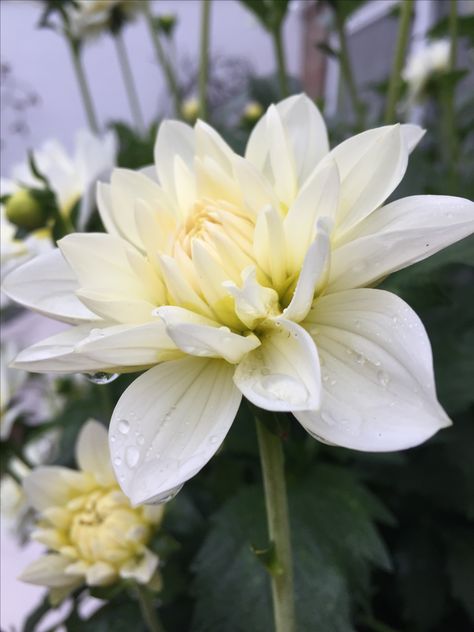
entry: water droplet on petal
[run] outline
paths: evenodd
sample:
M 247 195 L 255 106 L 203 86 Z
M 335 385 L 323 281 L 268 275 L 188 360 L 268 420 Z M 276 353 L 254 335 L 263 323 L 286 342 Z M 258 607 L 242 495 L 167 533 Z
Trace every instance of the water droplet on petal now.
M 390 380 L 390 376 L 384 371 L 378 371 L 377 376 L 377 378 L 379 382 L 384 388 L 389 384 Z
M 97 373 L 85 373 L 86 378 L 91 382 L 98 385 L 105 385 L 110 383 L 118 378 L 119 374 L 117 373 L 95 372 Z
M 290 404 L 300 404 L 306 401 L 309 395 L 307 388 L 298 380 L 289 375 L 279 374 L 270 374 L 272 375 L 263 376 L 256 380 L 252 388 L 256 394 L 262 396 L 275 400 L 284 401 Z
M 128 434 L 128 433 L 130 429 L 130 424 L 127 419 L 119 419 L 118 424 L 117 424 L 119 432 L 123 434 Z
M 127 464 L 130 468 L 134 468 L 137 464 L 139 459 L 140 453 L 138 449 L 134 446 L 129 446 L 126 451 L 125 456 Z
M 139 434 L 137 436 L 137 443 L 140 445 L 144 445 L 145 441 L 145 439 L 143 435 Z
M 120 456 L 116 456 L 113 461 L 116 466 L 120 466 L 122 462 L 122 458 Z
M 213 444 L 217 444 L 219 442 L 220 438 L 218 435 L 212 435 L 209 440 L 209 443 Z
M 336 422 L 330 413 L 326 411 L 322 411 L 324 412 L 321 412 L 321 417 L 324 422 L 328 425 L 330 426 L 334 426 Z

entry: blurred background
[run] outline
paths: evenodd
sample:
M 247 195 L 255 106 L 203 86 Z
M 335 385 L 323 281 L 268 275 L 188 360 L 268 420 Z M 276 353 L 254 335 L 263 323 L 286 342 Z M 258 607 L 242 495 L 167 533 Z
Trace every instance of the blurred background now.
M 404 456 L 382 459 L 333 451 L 329 457 L 321 445 L 322 459 L 350 465 L 388 507 L 410 525 L 420 519 L 419 528 L 402 532 L 385 525 L 383 535 L 395 560 L 395 574 L 379 570 L 376 583 L 392 596 L 373 603 L 373 610 L 394 620 L 394 628 L 376 625 L 376 615 L 364 618 L 356 629 L 389 632 L 396 630 L 466 632 L 473 621 L 472 592 L 474 581 L 472 534 L 466 535 L 473 519 L 472 424 L 472 343 L 473 327 L 472 302 L 465 295 L 472 281 L 472 241 L 421 267 L 394 276 L 385 287 L 403 296 L 421 314 L 434 344 L 441 401 L 452 416 L 458 416 L 457 433 Z M 283 23 L 283 37 L 291 93 L 304 90 L 320 105 L 331 128 L 333 143 L 360 129 L 381 124 L 398 32 L 400 0 L 338 1 L 290 0 Z M 158 0 L 149 2 L 153 16 L 165 18 L 159 35 L 180 87 L 180 112 L 176 109 L 143 16 L 138 12 L 121 31 L 131 66 L 144 127 L 138 133 L 112 36 L 103 34 L 84 43 L 82 58 L 100 130 L 114 130 L 118 152 L 117 162 L 136 168 L 149 162 L 158 119 L 178 115 L 192 123 L 197 115 L 200 0 Z M 1 0 L 0 5 L 1 47 L 1 176 L 7 180 L 30 151 L 53 137 L 72 153 L 76 131 L 88 125 L 66 40 L 53 29 L 38 27 L 46 3 L 24 0 Z M 428 128 L 428 137 L 398 196 L 427 192 L 472 196 L 474 0 L 457 0 L 459 37 L 455 72 L 436 68 L 415 86 L 406 73 L 396 112 L 398 120 L 420 123 Z M 209 119 L 238 150 L 243 148 L 250 129 L 267 105 L 279 98 L 272 38 L 248 3 L 233 0 L 213 0 L 210 35 Z M 40 545 L 19 546 L 15 519 L 4 515 L 2 522 L 1 630 L 19 629 L 26 613 L 35 605 L 44 590 L 14 580 L 28 561 L 37 558 Z M 434 41 L 446 39 L 451 0 L 415 0 L 406 58 L 423 55 Z M 24 315 L 4 322 L 2 338 L 12 337 L 19 348 L 46 336 L 51 325 L 45 320 Z M 457 133 L 463 147 L 457 149 L 456 168 L 442 141 L 444 132 L 438 116 L 443 90 L 455 91 Z M 341 50 L 340 19 L 352 71 L 348 80 Z M 3 506 L 12 505 L 12 490 L 7 490 Z M 443 527 L 444 536 L 432 530 L 433 523 Z M 35 630 L 47 630 L 52 622 L 45 621 Z M 399 480 L 398 489 L 391 488 L 390 480 Z M 452 549 L 446 544 L 452 532 Z

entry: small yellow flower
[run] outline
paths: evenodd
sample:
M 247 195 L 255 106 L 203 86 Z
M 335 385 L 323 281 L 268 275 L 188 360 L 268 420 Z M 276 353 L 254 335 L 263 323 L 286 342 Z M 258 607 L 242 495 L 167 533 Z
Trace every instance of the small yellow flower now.
M 84 583 L 93 586 L 109 585 L 121 579 L 132 579 L 142 584 L 158 584 L 158 557 L 146 547 L 154 531 L 162 520 L 163 506 L 132 507 L 127 498 L 121 491 L 114 475 L 109 456 L 106 430 L 100 423 L 90 420 L 82 429 L 77 443 L 76 456 L 80 471 L 74 471 L 63 467 L 51 466 L 37 468 L 25 478 L 24 487 L 30 503 L 40 514 L 38 524 L 31 537 L 46 546 L 49 552 L 28 566 L 19 577 L 23 581 L 49 587 L 51 600 L 57 603 L 77 587 Z

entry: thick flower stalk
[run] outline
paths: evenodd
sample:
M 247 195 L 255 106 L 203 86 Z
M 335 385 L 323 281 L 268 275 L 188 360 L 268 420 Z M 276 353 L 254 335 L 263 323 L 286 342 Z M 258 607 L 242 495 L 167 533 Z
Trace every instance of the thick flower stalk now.
M 111 584 L 121 579 L 131 579 L 141 584 L 159 586 L 158 557 L 146 546 L 162 519 L 163 507 L 132 507 L 120 489 L 111 466 L 105 428 L 96 421 L 88 421 L 79 436 L 76 452 L 79 471 L 56 466 L 39 467 L 26 477 L 23 483 L 29 502 L 39 513 L 39 520 L 31 538 L 48 547 L 48 552 L 25 569 L 20 577 L 23 581 L 49 587 L 51 600 L 56 603 L 60 601 L 76 588 L 85 583 L 90 586 L 102 586 Z
M 306 96 L 293 96 L 270 108 L 251 133 L 244 158 L 237 156 L 212 128 L 199 120 L 194 128 L 172 120 L 161 124 L 156 144 L 155 166 L 139 172 L 114 170 L 110 183 L 98 186 L 98 203 L 107 234 L 72 234 L 59 241 L 59 249 L 11 273 L 4 286 L 11 297 L 26 306 L 76 326 L 19 354 L 15 366 L 41 372 L 100 371 L 121 372 L 146 371 L 122 394 L 110 423 L 110 444 L 115 470 L 124 492 L 136 503 L 165 500 L 205 465 L 223 442 L 244 396 L 258 407 L 274 411 L 291 411 L 308 432 L 321 441 L 360 450 L 392 451 L 420 444 L 450 422 L 436 399 L 430 343 L 420 319 L 398 296 L 372 288 L 388 274 L 423 259 L 474 231 L 474 204 L 468 200 L 444 196 L 415 196 L 384 204 L 405 174 L 409 155 L 424 133 L 414 125 L 397 125 L 368 130 L 329 150 L 326 128 L 318 110 Z

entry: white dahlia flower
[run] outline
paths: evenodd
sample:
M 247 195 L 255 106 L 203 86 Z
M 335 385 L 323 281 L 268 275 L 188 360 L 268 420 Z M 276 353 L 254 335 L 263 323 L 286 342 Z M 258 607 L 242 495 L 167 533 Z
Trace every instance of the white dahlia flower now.
M 415 196 L 384 204 L 404 176 L 409 153 L 424 134 L 416 125 L 393 125 L 370 130 L 344 141 L 330 152 L 325 124 L 318 110 L 306 96 L 293 96 L 268 109 L 251 134 L 244 159 L 236 155 L 213 129 L 199 120 L 194 128 L 173 120 L 161 124 L 155 148 L 155 167 L 139 172 L 116 169 L 109 183 L 98 186 L 98 203 L 107 234 L 72 234 L 59 241 L 59 249 L 13 272 L 4 283 L 9 296 L 28 307 L 76 326 L 20 352 L 15 366 L 38 372 L 105 371 L 116 372 L 145 371 L 121 396 L 110 423 L 110 444 L 115 470 L 124 492 L 136 503 L 164 500 L 206 464 L 226 437 L 243 395 L 255 405 L 271 411 L 291 411 L 311 435 L 328 443 L 365 451 L 391 451 L 418 445 L 450 422 L 436 399 L 430 344 L 422 323 L 406 303 L 391 293 L 371 288 L 390 273 L 425 258 L 474 231 L 474 204 L 466 199 L 444 196 Z
M 40 173 L 45 176 L 57 198 L 61 213 L 65 216 L 69 215 L 76 203 L 81 199 L 80 222 L 84 223 L 88 219 L 94 199 L 96 181 L 102 177 L 107 177 L 116 163 L 116 145 L 115 138 L 112 132 L 108 132 L 102 138 L 87 130 L 80 130 L 75 136 L 74 151 L 71 155 L 58 140 L 48 140 L 37 150 L 33 152 L 35 162 Z M 2 195 L 13 194 L 24 186 L 36 188 L 44 188 L 44 184 L 34 176 L 27 161 L 13 167 L 10 176 L 10 180 L 2 180 Z
M 23 485 L 29 504 L 39 512 L 39 520 L 31 538 L 47 546 L 49 552 L 33 562 L 23 572 L 20 579 L 26 582 L 50 587 L 52 602 L 58 602 L 83 583 L 93 586 L 111 584 L 121 579 L 133 579 L 139 583 L 159 585 L 158 557 L 146 546 L 163 517 L 163 507 L 143 507 L 133 508 L 126 497 L 120 490 L 110 462 L 106 430 L 100 423 L 90 420 L 81 430 L 76 448 L 76 457 L 80 470 L 76 471 L 57 466 L 44 466 L 36 468 L 24 478 Z
M 125 19 L 130 20 L 134 18 L 136 13 L 140 12 L 143 8 L 144 2 L 149 0 L 77 0 L 76 5 L 68 9 L 71 31 L 74 36 L 83 39 L 93 39 L 108 30 L 111 26 L 112 12 L 119 10 Z
M 413 101 L 419 100 L 422 96 L 427 83 L 431 77 L 437 74 L 441 74 L 447 70 L 449 65 L 450 45 L 449 40 L 436 40 L 426 45 L 409 56 L 402 72 L 403 79 L 408 83 L 409 93 L 409 99 Z

